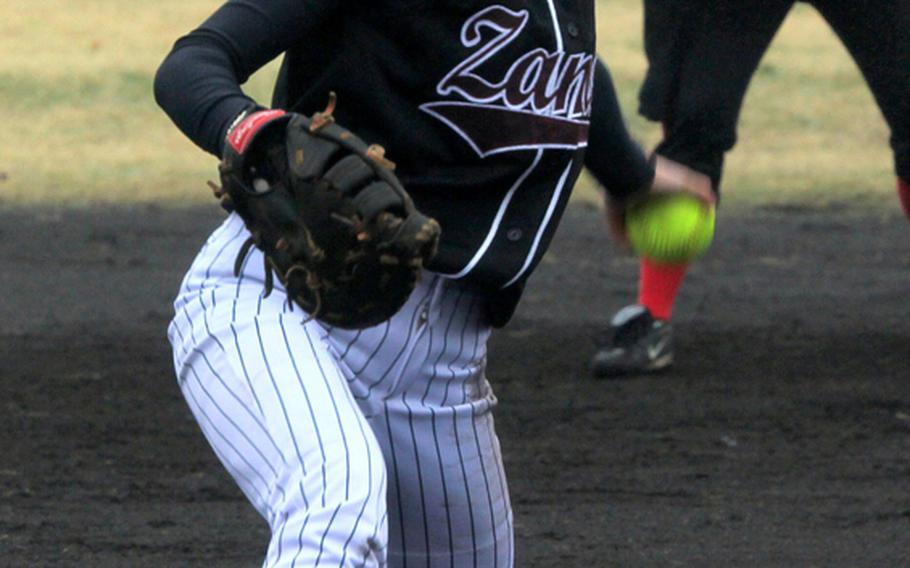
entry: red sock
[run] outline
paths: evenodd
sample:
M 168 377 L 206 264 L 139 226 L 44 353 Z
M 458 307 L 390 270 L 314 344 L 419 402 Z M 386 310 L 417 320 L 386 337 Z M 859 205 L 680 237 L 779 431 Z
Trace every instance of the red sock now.
M 664 264 L 645 258 L 641 258 L 638 303 L 646 307 L 656 319 L 669 320 L 672 314 L 673 305 L 689 264 Z M 661 124 L 664 138 L 666 138 L 669 128 L 669 120 L 664 120 Z
M 897 184 L 897 189 L 899 198 L 905 214 L 910 220 L 910 183 L 898 177 Z
M 689 264 L 662 264 L 642 257 L 640 265 L 639 297 L 638 302 L 650 310 L 653 316 L 658 319 L 669 320 L 671 316 L 674 302 Z

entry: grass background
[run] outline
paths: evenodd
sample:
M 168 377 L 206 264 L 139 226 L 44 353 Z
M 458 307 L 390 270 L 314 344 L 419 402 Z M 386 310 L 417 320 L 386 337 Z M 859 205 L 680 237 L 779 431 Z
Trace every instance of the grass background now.
M 215 161 L 185 139 L 154 103 L 151 86 L 155 71 L 175 39 L 202 21 L 221 2 L 204 0 L 5 0 L 0 36 L 0 104 L 6 110 L 4 127 L 0 130 L 0 206 L 9 207 L 55 204 L 74 205 L 155 202 L 174 205 L 213 202 L 205 182 L 215 176 Z M 843 204 L 896 207 L 887 128 L 854 63 L 820 16 L 810 7 L 799 3 L 791 12 L 752 82 L 743 111 L 738 144 L 728 158 L 725 179 L 725 207 L 802 204 L 826 208 Z M 598 50 L 611 67 L 630 128 L 646 148 L 658 141 L 659 127 L 635 115 L 637 90 L 646 69 L 641 43 L 641 0 L 598 0 Z M 277 64 L 271 64 L 255 75 L 244 88 L 258 100 L 267 103 Z M 581 178 L 575 193 L 576 199 L 597 201 L 597 193 L 588 177 Z

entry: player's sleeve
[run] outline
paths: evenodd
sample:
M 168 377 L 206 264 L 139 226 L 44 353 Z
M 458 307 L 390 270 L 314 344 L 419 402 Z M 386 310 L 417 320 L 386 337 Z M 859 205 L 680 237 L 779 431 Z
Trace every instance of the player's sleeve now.
M 337 2 L 330 0 L 229 0 L 197 28 L 177 41 L 158 69 L 154 84 L 155 99 L 185 135 L 205 150 L 220 157 L 225 133 L 229 125 L 243 111 L 259 105 L 243 92 L 240 86 L 257 70 L 306 37 L 307 32 L 319 24 Z
M 593 89 L 592 110 L 588 144 L 585 160 L 585 165 L 594 177 L 604 188 L 612 199 L 622 201 L 634 194 L 649 189 L 654 177 L 654 170 L 643 150 L 632 138 L 626 127 L 621 111 L 612 79 L 606 66 L 599 58 L 596 64 Z

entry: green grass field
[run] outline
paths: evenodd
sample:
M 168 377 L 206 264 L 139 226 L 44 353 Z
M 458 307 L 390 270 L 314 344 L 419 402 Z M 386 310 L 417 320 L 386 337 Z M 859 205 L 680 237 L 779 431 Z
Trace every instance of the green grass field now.
M 0 205 L 7 207 L 52 203 L 74 205 L 97 203 L 164 202 L 175 205 L 213 201 L 204 181 L 215 177 L 215 161 L 187 141 L 153 102 L 152 81 L 155 70 L 175 39 L 196 25 L 220 3 L 215 0 L 6 0 L 0 35 L 0 105 L 6 109 L 6 123 L 0 141 Z M 846 202 L 895 207 L 890 154 L 885 124 L 852 60 L 817 13 L 803 4 L 792 11 L 751 85 L 740 126 L 740 142 L 728 158 L 725 182 L 726 206 L 778 203 L 811 203 L 823 207 L 833 203 Z M 601 0 L 598 5 L 598 48 L 613 70 L 626 116 L 636 137 L 648 148 L 658 140 L 659 128 L 635 115 L 637 90 L 646 68 L 641 46 L 641 0 Z M 264 68 L 245 87 L 251 95 L 266 104 L 276 64 Z M 580 199 L 598 199 L 589 179 L 583 178 L 575 194 Z

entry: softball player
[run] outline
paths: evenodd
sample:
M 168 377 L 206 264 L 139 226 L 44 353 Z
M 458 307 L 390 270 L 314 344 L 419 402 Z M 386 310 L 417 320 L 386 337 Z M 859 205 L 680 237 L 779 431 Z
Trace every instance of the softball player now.
M 664 125 L 664 138 L 654 151 L 710 176 L 715 191 L 719 191 L 724 155 L 736 143 L 736 126 L 747 87 L 763 55 L 794 2 L 790 0 L 742 0 L 735 2 L 710 2 L 702 0 L 645 0 L 645 48 L 650 66 L 640 92 L 640 114 Z M 897 192 L 905 214 L 910 218 L 910 61 L 910 1 L 906 0 L 815 0 L 811 2 L 837 34 L 858 65 L 890 129 L 897 182 Z M 666 265 L 641 258 L 638 302 L 619 311 L 611 323 L 610 339 L 594 356 L 592 366 L 595 375 L 606 376 L 662 370 L 673 362 L 673 340 L 669 318 L 688 265 Z
M 262 257 L 254 251 L 234 276 L 233 260 L 249 234 L 234 213 L 206 241 L 182 282 L 168 332 L 180 387 L 210 446 L 272 530 L 264 566 L 384 566 L 509 567 L 514 563 L 512 513 L 492 412 L 497 400 L 485 375 L 488 337 L 510 318 L 526 280 L 545 252 L 579 171 L 586 163 L 615 200 L 650 190 L 688 191 L 660 165 L 655 170 L 626 132 L 607 68 L 594 56 L 593 0 L 559 4 L 555 0 L 338 2 L 334 0 L 231 0 L 176 44 L 157 72 L 155 97 L 179 128 L 203 149 L 219 157 L 230 125 L 242 112 L 259 107 L 239 87 L 256 70 L 280 54 L 284 56 L 271 107 L 309 113 L 322 107 L 328 90 L 338 93 L 337 121 L 366 140 L 383 144 L 419 209 L 441 222 L 442 236 L 437 255 L 402 311 L 378 326 L 357 331 L 332 328 L 289 309 L 281 290 L 264 297 Z

